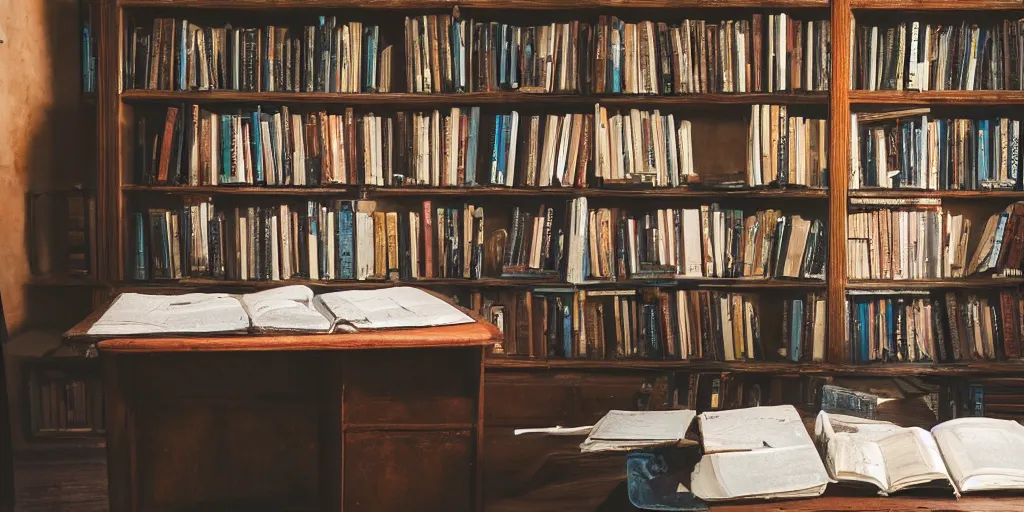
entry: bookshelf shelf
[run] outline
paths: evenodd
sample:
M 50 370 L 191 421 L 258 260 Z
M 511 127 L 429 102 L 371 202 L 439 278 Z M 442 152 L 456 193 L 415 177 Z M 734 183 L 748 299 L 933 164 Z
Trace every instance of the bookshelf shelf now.
M 851 0 L 850 4 L 853 9 L 896 10 L 1011 10 L 1024 8 L 1024 4 L 1019 0 Z
M 920 280 L 849 280 L 846 287 L 851 290 L 919 290 L 942 289 L 977 289 L 1015 287 L 1024 285 L 1024 279 L 1018 278 L 1004 278 L 978 277 L 976 278 Z
M 663 361 L 631 360 L 615 360 L 611 361 L 574 359 L 562 360 L 538 360 L 492 357 L 486 360 L 487 370 L 531 370 L 564 369 L 585 370 L 658 370 L 688 372 L 726 372 L 749 373 L 878 376 L 944 376 L 998 374 L 1012 374 L 1024 371 L 1024 362 L 979 362 L 948 364 L 904 363 L 890 363 L 855 365 L 851 364 L 764 362 Z
M 1024 200 L 1024 191 L 1006 190 L 925 190 L 903 189 L 861 189 L 849 191 L 848 197 L 855 198 L 874 198 L 887 199 L 910 198 L 933 198 L 966 200 L 975 199 L 990 200 L 994 199 L 1017 200 Z
M 717 105 L 788 104 L 826 105 L 829 97 L 823 93 L 798 93 L 784 94 L 754 93 L 678 95 L 671 96 L 538 94 L 507 92 L 482 92 L 439 94 L 399 93 L 369 93 L 353 94 L 333 93 L 251 92 L 220 90 L 205 91 L 128 90 L 121 93 L 120 98 L 127 102 L 138 103 L 151 102 L 174 103 L 190 102 L 206 104 L 223 103 L 257 103 L 361 106 L 359 105 L 422 108 L 436 108 L 440 106 L 527 105 L 546 105 L 591 106 L 597 103 L 609 106 L 631 106 Z
M 975 106 L 1024 105 L 1024 91 L 1001 91 L 991 90 L 969 91 L 925 91 L 921 92 L 907 91 L 875 91 L 853 90 L 848 93 L 851 106 L 886 105 L 950 105 Z M 1024 8 L 1023 4 L 1017 4 L 1019 8 Z
M 220 186 L 184 186 L 162 185 L 122 185 L 121 190 L 127 193 L 144 193 L 178 195 L 221 195 L 244 196 L 352 196 L 358 193 L 358 187 L 348 186 L 316 187 L 273 187 L 224 185 Z
M 828 8 L 828 0 L 581 0 L 512 0 L 497 2 L 490 0 L 372 0 L 368 1 L 352 0 L 120 0 L 120 7 L 166 7 L 214 9 L 244 9 L 248 10 L 306 8 L 389 9 L 413 9 L 420 10 L 449 8 L 498 9 L 548 10 L 569 9 L 656 8 Z
M 335 196 L 354 197 L 361 189 L 367 199 L 415 197 L 475 197 L 496 196 L 519 197 L 549 196 L 554 197 L 595 197 L 648 199 L 653 198 L 692 198 L 721 199 L 728 198 L 801 199 L 824 200 L 829 197 L 826 189 L 753 189 L 731 190 L 699 190 L 684 188 L 669 188 L 638 190 L 625 190 L 590 188 L 550 187 L 543 188 L 482 186 L 478 187 L 403 187 L 392 188 L 349 186 L 313 187 L 275 187 L 226 185 L 216 186 L 130 185 L 122 185 L 122 192 L 136 194 L 199 195 L 278 196 Z

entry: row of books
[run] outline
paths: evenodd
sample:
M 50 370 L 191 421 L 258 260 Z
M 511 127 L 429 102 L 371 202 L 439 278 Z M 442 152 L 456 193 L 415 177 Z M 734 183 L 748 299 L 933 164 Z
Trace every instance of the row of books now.
M 847 259 L 848 277 L 852 279 L 878 279 L 889 280 L 959 278 L 976 275 L 990 275 L 1014 277 L 1021 275 L 1024 250 L 1024 202 L 1017 202 L 989 218 L 977 239 L 973 252 L 968 252 L 968 244 L 972 237 L 972 221 L 959 214 L 943 213 L 941 206 L 904 209 L 883 208 L 850 212 L 847 224 Z
M 487 294 L 476 292 L 471 298 L 471 307 L 502 330 L 504 342 L 495 346 L 494 355 L 558 358 L 739 361 L 772 358 L 764 349 L 757 296 L 701 290 L 668 290 L 655 288 L 579 291 L 555 288 L 538 288 L 528 291 L 512 291 Z M 824 357 L 825 325 L 824 298 L 816 293 L 802 298 L 787 300 L 785 324 L 781 334 L 785 357 L 793 361 L 820 361 Z
M 573 284 L 593 280 L 649 279 L 663 277 L 783 278 L 802 278 L 823 279 L 827 238 L 824 224 L 818 219 L 809 220 L 797 215 L 783 215 L 779 210 L 747 211 L 721 208 L 717 203 L 692 209 L 667 209 L 632 211 L 615 208 L 587 208 L 587 198 L 576 198 L 571 203 L 570 232 L 566 279 Z
M 406 17 L 403 32 L 407 92 L 442 93 L 507 90 L 530 92 L 599 94 L 671 94 L 798 91 L 826 91 L 830 85 L 830 21 L 793 19 L 789 14 L 755 14 L 746 19 L 625 22 L 613 16 L 600 16 L 596 24 L 576 20 L 543 25 L 521 26 L 434 14 Z M 339 20 L 334 16 L 317 16 L 313 24 L 300 27 L 265 26 L 261 27 L 207 26 L 185 19 L 155 18 L 152 23 L 128 23 L 124 32 L 123 81 L 126 88 L 173 90 L 227 89 L 249 91 L 367 93 L 392 91 L 393 47 L 382 42 L 380 26 Z
M 789 115 L 786 105 L 752 105 L 748 136 L 746 185 L 756 187 L 772 184 L 806 186 L 820 188 L 826 187 L 828 182 L 828 121 L 821 119 L 814 119 Z
M 866 90 L 1021 90 L 1024 73 L 1024 40 L 1021 20 L 1006 19 L 986 26 L 982 26 L 964 21 L 945 24 L 936 24 L 919 21 L 906 21 L 890 25 L 861 24 L 855 27 L 855 41 L 852 70 L 854 87 Z
M 910 188 L 940 190 L 1016 189 L 1020 187 L 1020 139 L 1021 121 L 1007 118 L 983 119 L 969 119 L 929 118 L 930 109 L 923 108 L 877 114 L 857 114 L 852 117 L 852 147 L 853 153 L 850 187 Z
M 278 280 L 296 278 L 319 280 L 367 280 L 433 278 L 457 278 L 478 279 L 482 276 L 484 208 L 471 205 L 433 208 L 428 200 L 422 210 L 402 212 L 376 210 L 374 203 L 334 200 L 326 202 L 307 201 L 303 204 L 236 208 L 219 211 L 206 201 L 185 205 L 181 210 L 153 209 L 134 215 L 135 254 L 133 272 L 134 279 L 201 277 L 224 278 L 230 280 Z
M 162 119 L 141 115 L 135 124 L 135 180 L 141 184 L 306 186 L 360 184 L 379 186 L 472 186 L 481 184 L 534 187 L 562 186 L 567 187 L 608 186 L 676 187 L 699 181 L 694 162 L 692 122 L 655 110 L 612 110 L 596 104 L 594 114 L 524 115 L 516 112 L 482 115 L 479 107 L 454 107 L 446 111 L 398 112 L 388 115 L 357 113 L 350 107 L 337 114 L 324 111 L 296 113 L 287 106 L 216 112 L 192 104 L 167 107 Z M 760 186 L 772 184 L 822 187 L 827 181 L 827 121 L 787 116 L 785 106 L 757 105 L 753 111 L 747 185 Z
M 126 23 L 122 66 L 124 88 L 129 89 L 192 90 L 223 89 L 266 92 L 326 92 L 349 93 L 391 91 L 392 46 L 385 46 L 381 40 L 379 27 L 355 21 L 339 22 L 335 16 L 317 16 L 315 24 L 297 28 L 269 25 L 262 27 L 213 26 L 197 24 L 186 19 L 156 18 L 151 25 Z
M 30 417 L 33 434 L 75 433 L 102 432 L 104 428 L 103 399 L 102 388 L 97 380 L 77 378 L 59 370 L 37 370 L 37 378 L 31 382 L 29 394 L 31 399 Z
M 852 296 L 847 300 L 848 338 L 854 362 L 952 362 L 956 361 L 1017 359 L 1021 357 L 1021 331 L 1024 319 L 1024 298 L 1016 291 L 1005 291 L 992 296 L 948 292 L 940 297 L 926 294 L 891 296 Z

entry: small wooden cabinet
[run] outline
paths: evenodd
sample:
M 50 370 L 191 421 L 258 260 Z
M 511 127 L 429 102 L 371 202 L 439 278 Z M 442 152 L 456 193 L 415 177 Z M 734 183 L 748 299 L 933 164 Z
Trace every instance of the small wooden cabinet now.
M 482 387 L 484 350 L 501 336 L 490 324 L 478 323 L 457 326 L 345 335 L 106 340 L 99 343 L 107 400 L 107 439 L 111 511 L 211 510 L 340 511 L 482 511 L 481 455 L 483 414 Z

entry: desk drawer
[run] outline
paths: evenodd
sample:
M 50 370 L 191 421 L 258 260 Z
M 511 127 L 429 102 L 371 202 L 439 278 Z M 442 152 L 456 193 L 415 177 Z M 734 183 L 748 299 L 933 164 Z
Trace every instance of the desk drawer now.
M 477 395 L 479 391 L 480 349 L 385 350 L 346 354 L 342 360 L 342 375 L 344 395 L 343 423 L 347 425 L 404 424 L 456 424 L 475 423 L 477 419 Z

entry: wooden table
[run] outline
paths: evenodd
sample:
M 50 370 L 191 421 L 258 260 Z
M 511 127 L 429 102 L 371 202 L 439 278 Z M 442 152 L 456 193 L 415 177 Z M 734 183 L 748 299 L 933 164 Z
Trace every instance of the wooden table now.
M 111 511 L 212 510 L 310 510 L 381 511 L 432 510 L 461 511 L 482 510 L 481 456 L 483 412 L 483 354 L 501 335 L 492 325 L 480 321 L 466 325 L 355 334 L 312 335 L 110 339 L 97 343 L 103 365 L 106 398 L 107 448 Z

